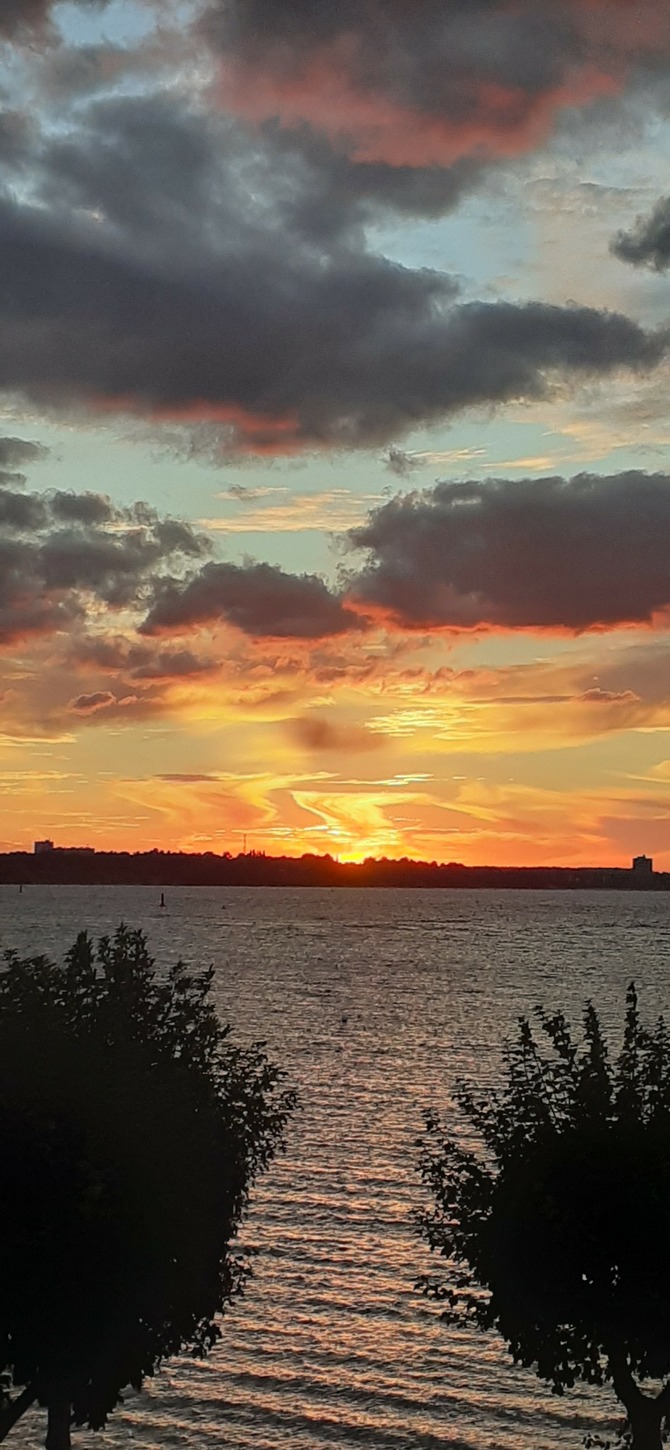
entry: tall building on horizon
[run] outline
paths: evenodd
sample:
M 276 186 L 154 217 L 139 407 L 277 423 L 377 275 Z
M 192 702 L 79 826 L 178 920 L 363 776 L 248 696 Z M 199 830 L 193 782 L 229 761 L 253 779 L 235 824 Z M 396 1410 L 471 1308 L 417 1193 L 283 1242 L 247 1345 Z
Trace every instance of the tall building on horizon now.
M 653 859 L 645 855 L 641 855 L 633 858 L 631 866 L 631 869 L 634 874 L 640 876 L 649 876 L 653 874 Z

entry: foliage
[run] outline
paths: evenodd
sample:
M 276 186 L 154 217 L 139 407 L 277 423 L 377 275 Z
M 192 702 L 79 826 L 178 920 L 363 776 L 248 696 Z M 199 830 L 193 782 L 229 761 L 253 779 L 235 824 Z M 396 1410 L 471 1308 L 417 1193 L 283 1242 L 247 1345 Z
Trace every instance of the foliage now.
M 0 1238 L 4 1247 L 0 1302 L 0 1366 L 44 1404 L 70 1406 L 73 1421 L 101 1428 L 126 1384 L 139 1388 L 163 1358 L 185 1349 L 202 1355 L 220 1335 L 217 1317 L 244 1284 L 244 1259 L 232 1249 L 256 1176 L 267 1167 L 280 1144 L 294 1099 L 260 1045 L 236 1047 L 217 1018 L 211 996 L 212 970 L 191 974 L 180 961 L 162 976 L 157 973 L 142 933 L 122 926 L 95 949 L 87 934 L 80 934 L 62 965 L 6 952 L 0 990 Z
M 485 1093 L 461 1085 L 456 1099 L 480 1142 L 477 1149 L 447 1133 L 438 1115 L 430 1115 L 422 1145 L 422 1174 L 432 1205 L 420 1218 L 420 1228 L 430 1247 L 448 1260 L 446 1278 L 424 1280 L 424 1288 L 442 1301 L 447 1318 L 472 1319 L 479 1328 L 498 1330 L 516 1361 L 532 1368 L 559 1393 L 579 1379 L 595 1385 L 611 1381 L 633 1424 L 640 1415 L 659 1421 L 644 1443 L 656 1443 L 662 1415 L 670 1410 L 670 1389 L 651 1400 L 641 1393 L 637 1381 L 670 1375 L 670 1034 L 662 1017 L 651 1030 L 641 1024 L 635 986 L 627 991 L 623 1044 L 615 1061 L 610 1056 L 598 1015 L 591 1002 L 585 1007 L 582 1042 L 575 1041 L 564 1015 L 536 1010 L 536 1025 L 521 1017 L 516 1039 L 505 1046 L 503 1086 Z

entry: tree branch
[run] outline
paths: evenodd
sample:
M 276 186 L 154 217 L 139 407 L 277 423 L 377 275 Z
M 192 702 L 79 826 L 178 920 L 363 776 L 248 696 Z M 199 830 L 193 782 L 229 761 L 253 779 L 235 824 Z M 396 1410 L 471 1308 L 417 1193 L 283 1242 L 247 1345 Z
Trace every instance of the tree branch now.
M 615 1393 L 628 1412 L 637 1407 L 642 1403 L 650 1399 L 640 1389 L 633 1377 L 625 1352 L 618 1349 L 611 1349 L 608 1353 L 608 1362 L 612 1383 Z
M 38 1395 L 38 1384 L 34 1382 L 27 1386 L 23 1391 L 0 1410 L 0 1442 L 4 1440 L 21 1417 L 32 1406 Z

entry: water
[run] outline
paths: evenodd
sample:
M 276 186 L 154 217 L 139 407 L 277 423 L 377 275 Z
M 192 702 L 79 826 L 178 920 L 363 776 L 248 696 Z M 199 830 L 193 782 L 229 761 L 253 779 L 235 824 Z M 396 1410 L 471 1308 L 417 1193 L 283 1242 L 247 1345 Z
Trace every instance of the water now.
M 112 931 L 120 920 L 145 928 L 157 960 L 216 965 L 216 1004 L 242 1040 L 262 1037 L 302 1092 L 303 1110 L 290 1126 L 288 1152 L 272 1169 L 257 1197 L 244 1238 L 259 1250 L 252 1287 L 226 1318 L 223 1341 L 207 1361 L 172 1361 L 140 1397 L 130 1396 L 103 1436 L 77 1435 L 82 1445 L 248 1450 L 329 1450 L 441 1450 L 533 1450 L 579 1446 L 588 1430 L 611 1428 L 619 1412 L 610 1394 L 587 1391 L 557 1399 L 510 1363 L 499 1342 L 445 1327 L 413 1287 L 430 1260 L 411 1229 L 411 1210 L 419 1201 L 415 1143 L 427 1105 L 448 1105 L 454 1078 L 495 1079 L 501 1039 L 537 1001 L 577 1013 L 591 995 L 609 1023 L 621 1021 L 624 986 L 635 976 L 646 1014 L 669 1005 L 670 897 L 660 894 L 346 890 L 169 889 L 164 912 L 155 888 L 0 888 L 0 945 L 54 954 L 70 944 L 78 930 Z M 36 1413 L 11 1434 L 25 1450 L 40 1443 L 44 1426 Z

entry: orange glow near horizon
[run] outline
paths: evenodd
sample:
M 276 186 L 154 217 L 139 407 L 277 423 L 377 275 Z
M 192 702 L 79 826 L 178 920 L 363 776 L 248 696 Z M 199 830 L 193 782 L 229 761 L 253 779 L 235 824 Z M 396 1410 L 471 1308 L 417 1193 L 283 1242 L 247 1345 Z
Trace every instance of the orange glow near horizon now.
M 330 854 L 352 862 L 382 856 L 487 865 L 626 865 L 636 853 L 653 855 L 660 869 L 670 865 L 670 694 L 662 635 L 625 631 L 566 642 L 548 656 L 545 635 L 537 634 L 538 656 L 524 663 L 510 635 L 488 633 L 478 641 L 376 634 L 316 643 L 251 641 L 224 627 L 193 641 L 204 671 L 185 678 L 160 671 L 147 680 L 113 663 L 91 664 L 87 654 L 67 669 L 49 641 L 28 645 L 21 660 L 0 659 L 0 785 L 3 803 L 0 850 L 31 849 L 34 839 L 49 837 L 59 845 L 121 850 L 241 851 L 243 846 L 272 855 Z M 508 663 L 484 663 L 495 647 Z M 477 669 L 470 661 L 474 648 L 483 662 Z

